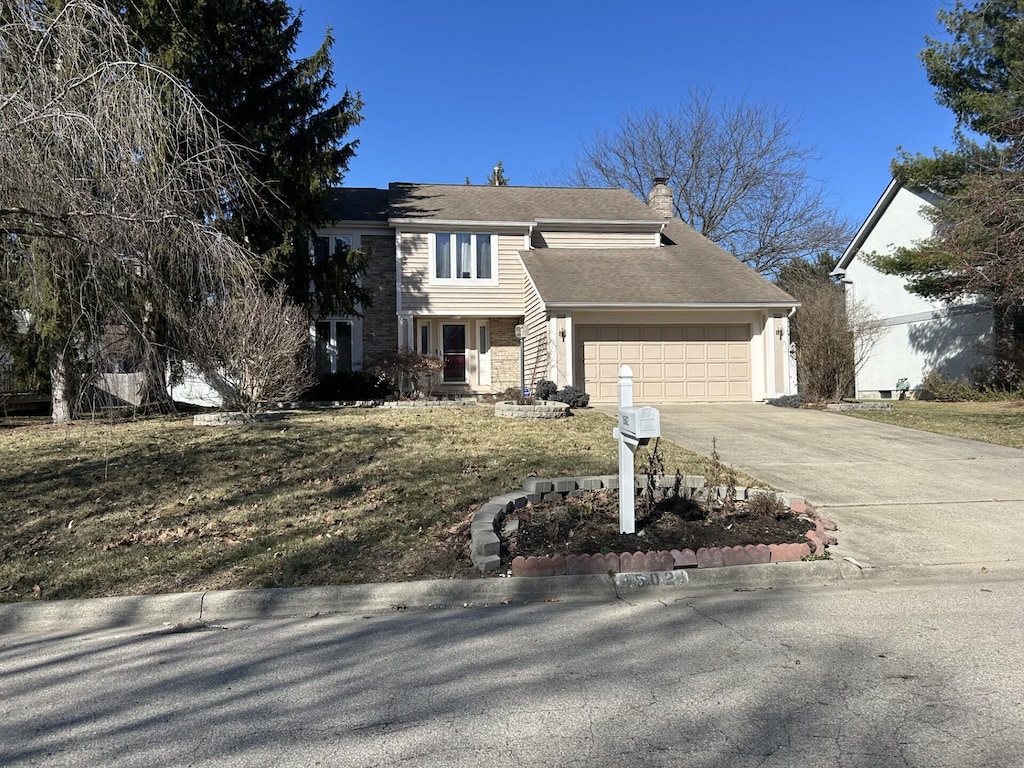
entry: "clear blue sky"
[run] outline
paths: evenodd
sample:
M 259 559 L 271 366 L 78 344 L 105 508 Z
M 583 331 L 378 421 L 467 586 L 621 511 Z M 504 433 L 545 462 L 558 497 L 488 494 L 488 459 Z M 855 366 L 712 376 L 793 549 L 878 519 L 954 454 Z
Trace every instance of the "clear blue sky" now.
M 820 0 L 748 0 L 621 2 L 556 0 L 501 3 L 436 0 L 432 2 L 291 0 L 304 13 L 300 56 L 312 52 L 330 25 L 336 38 L 333 54 L 338 85 L 362 92 L 365 122 L 352 133 L 361 143 L 345 181 L 346 186 L 385 186 L 392 181 L 461 183 L 467 175 L 480 184 L 500 157 L 512 184 L 542 184 L 570 162 L 583 141 L 599 130 L 613 130 L 623 113 L 677 105 L 693 86 L 712 86 L 717 95 L 770 103 L 799 120 L 799 140 L 817 148 L 820 158 L 810 172 L 827 184 L 841 213 L 857 224 L 865 217 L 889 181 L 888 166 L 898 146 L 929 154 L 934 146 L 950 146 L 954 119 L 937 104 L 918 57 L 926 35 L 940 35 L 936 13 L 946 0 L 866 0 L 831 3 Z

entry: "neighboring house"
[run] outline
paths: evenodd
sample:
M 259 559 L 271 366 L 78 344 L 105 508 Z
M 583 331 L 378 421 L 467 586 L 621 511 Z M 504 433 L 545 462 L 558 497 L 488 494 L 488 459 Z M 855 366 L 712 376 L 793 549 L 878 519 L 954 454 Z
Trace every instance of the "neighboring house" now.
M 492 393 L 520 386 L 522 364 L 527 388 L 541 379 L 584 388 L 595 402 L 613 402 L 617 396 L 617 373 L 623 363 L 634 370 L 637 399 L 648 402 L 753 401 L 792 393 L 787 319 L 797 304 L 793 298 L 671 215 L 671 190 L 659 179 L 647 205 L 625 190 L 392 183 L 387 190 L 359 188 L 336 189 L 329 208 L 330 224 L 319 231 L 314 253 L 330 253 L 339 248 L 360 248 L 371 255 L 362 283 L 374 296 L 362 317 L 323 317 L 313 327 L 318 368 L 323 372 L 360 368 L 364 359 L 403 348 L 445 359 L 437 392 L 451 394 Z
M 866 262 L 863 256 L 871 254 L 886 254 L 931 237 L 934 226 L 923 213 L 936 199 L 927 192 L 911 190 L 892 180 L 848 246 L 832 274 L 842 279 L 849 301 L 859 302 L 883 321 L 884 331 L 856 376 L 856 397 L 889 399 L 899 395 L 898 382 L 906 378 L 911 398 L 920 393 L 923 377 L 932 369 L 952 378 L 964 377 L 974 367 L 984 362 L 986 351 L 992 340 L 993 319 L 990 308 L 980 300 L 967 300 L 951 305 L 923 298 L 907 290 L 902 277 L 880 273 Z

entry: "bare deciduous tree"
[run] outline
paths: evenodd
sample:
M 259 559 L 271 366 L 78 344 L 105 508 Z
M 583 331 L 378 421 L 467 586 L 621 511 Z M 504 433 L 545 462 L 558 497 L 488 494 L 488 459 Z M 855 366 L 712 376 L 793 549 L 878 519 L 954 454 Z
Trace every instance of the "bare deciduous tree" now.
M 798 375 L 801 394 L 808 400 L 816 402 L 833 402 L 841 400 L 855 383 L 856 376 L 866 362 L 885 329 L 880 318 L 861 303 L 847 300 L 841 287 L 827 281 L 809 280 L 786 287 L 800 302 L 792 328 L 792 337 L 795 344 Z
M 626 188 L 644 199 L 656 177 L 667 177 L 673 189 L 675 215 L 761 273 L 770 276 L 793 257 L 811 257 L 823 251 L 843 249 L 852 235 L 850 224 L 838 216 L 823 185 L 809 175 L 808 167 L 816 153 L 795 138 L 796 122 L 772 106 L 744 101 L 718 101 L 710 89 L 694 89 L 676 111 L 650 109 L 642 113 L 625 115 L 615 133 L 600 133 L 583 147 L 563 181 L 577 186 L 610 186 Z
M 218 233 L 215 220 L 227 201 L 251 191 L 235 150 L 222 138 L 219 126 L 179 81 L 146 63 L 119 17 L 94 0 L 69 0 L 55 11 L 34 0 L 0 0 L 0 255 L 6 304 L 27 310 L 33 328 L 49 348 L 54 421 L 73 418 L 76 391 L 95 359 L 94 350 L 107 327 L 121 327 L 162 375 L 165 357 L 157 347 L 167 343 L 187 345 L 193 316 L 206 296 L 230 294 L 252 276 L 247 249 Z
M 309 358 L 310 338 L 307 313 L 287 300 L 282 290 L 269 295 L 253 282 L 246 290 L 206 303 L 196 318 L 195 337 L 199 344 L 191 360 L 223 397 L 225 406 L 248 413 L 255 413 L 272 400 L 291 400 L 316 383 Z

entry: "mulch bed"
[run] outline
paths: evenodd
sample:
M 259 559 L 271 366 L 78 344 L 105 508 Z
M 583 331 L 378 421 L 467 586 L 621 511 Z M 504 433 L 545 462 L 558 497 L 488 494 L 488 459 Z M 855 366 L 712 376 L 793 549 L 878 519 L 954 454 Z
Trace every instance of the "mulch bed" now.
M 502 534 L 502 563 L 510 563 L 516 557 L 597 554 L 641 551 L 676 550 L 763 544 L 781 544 L 806 542 L 805 534 L 814 522 L 795 513 L 773 496 L 759 496 L 752 499 L 709 505 L 700 499 L 672 498 L 651 502 L 645 499 L 637 499 L 636 534 L 619 534 L 618 496 L 616 492 L 594 491 L 560 501 L 527 506 L 514 512 L 519 524 L 505 527 L 514 529 Z

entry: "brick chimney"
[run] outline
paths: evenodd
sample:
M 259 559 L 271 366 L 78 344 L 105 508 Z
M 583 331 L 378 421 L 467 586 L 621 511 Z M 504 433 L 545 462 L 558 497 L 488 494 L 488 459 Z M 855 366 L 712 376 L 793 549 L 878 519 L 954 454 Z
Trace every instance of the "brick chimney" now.
M 654 184 L 648 195 L 647 200 L 648 205 L 659 215 L 666 218 L 670 218 L 674 217 L 673 194 L 671 188 L 667 185 L 668 177 L 659 176 L 653 179 Z

